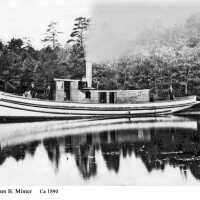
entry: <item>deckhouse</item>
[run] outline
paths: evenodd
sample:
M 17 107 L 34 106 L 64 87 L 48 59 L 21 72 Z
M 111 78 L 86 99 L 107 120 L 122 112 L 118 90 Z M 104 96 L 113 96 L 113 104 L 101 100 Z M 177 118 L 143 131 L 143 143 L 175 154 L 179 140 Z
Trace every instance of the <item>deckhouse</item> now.
M 82 103 L 128 103 L 145 102 L 149 102 L 150 100 L 150 89 L 136 90 L 98 90 L 94 88 L 92 88 L 92 64 L 88 62 L 86 64 L 86 78 L 82 79 L 83 80 L 65 79 L 61 79 L 55 78 L 54 80 L 56 84 L 55 97 L 56 101 L 64 101 Z

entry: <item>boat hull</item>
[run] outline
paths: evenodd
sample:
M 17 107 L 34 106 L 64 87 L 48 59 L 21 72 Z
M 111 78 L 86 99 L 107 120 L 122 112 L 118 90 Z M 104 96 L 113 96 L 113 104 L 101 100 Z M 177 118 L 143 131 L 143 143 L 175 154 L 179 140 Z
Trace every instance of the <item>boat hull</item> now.
M 98 117 L 112 117 L 135 116 L 153 116 L 170 114 L 174 113 L 179 112 L 197 104 L 196 97 L 194 96 L 183 98 L 178 99 L 173 101 L 165 101 L 151 102 L 131 104 L 90 104 L 78 103 L 62 102 L 48 101 L 36 99 L 32 99 L 26 98 L 19 96 L 6 93 L 0 93 L 0 117 L 13 118 L 22 118 L 26 117 L 33 118 L 75 118 Z

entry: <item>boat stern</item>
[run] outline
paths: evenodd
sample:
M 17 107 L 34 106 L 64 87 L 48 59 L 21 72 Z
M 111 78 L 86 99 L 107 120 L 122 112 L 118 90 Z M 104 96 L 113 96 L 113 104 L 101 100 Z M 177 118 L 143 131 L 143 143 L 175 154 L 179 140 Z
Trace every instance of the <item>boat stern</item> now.
M 186 99 L 184 104 L 185 104 L 183 107 L 174 111 L 175 114 L 179 114 L 179 115 L 190 112 L 193 108 L 194 107 L 199 104 L 200 104 L 200 101 L 198 101 L 197 96 L 188 96 L 190 97 L 186 97 L 188 98 Z

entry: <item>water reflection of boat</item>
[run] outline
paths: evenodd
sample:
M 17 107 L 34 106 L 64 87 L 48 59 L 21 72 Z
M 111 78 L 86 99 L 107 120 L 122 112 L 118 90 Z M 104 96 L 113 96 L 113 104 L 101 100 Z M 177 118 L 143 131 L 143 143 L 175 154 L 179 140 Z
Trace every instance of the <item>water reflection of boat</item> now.
M 102 117 L 111 117 L 116 116 L 120 117 L 127 116 L 151 116 L 164 115 L 178 112 L 186 109 L 198 103 L 196 100 L 196 96 L 192 96 L 178 99 L 171 101 L 146 102 L 140 103 L 118 103 L 114 104 L 98 103 L 84 103 L 62 102 L 48 101 L 36 99 L 30 99 L 19 96 L 13 95 L 6 93 L 0 92 L 0 117 L 3 118 L 40 118 L 40 119 L 44 118 L 69 118 Z
M 197 121 L 186 118 L 173 116 L 167 116 L 169 117 L 165 117 L 133 118 L 109 119 L 87 120 L 83 119 L 83 120 L 56 121 L 44 122 L 17 124 L 2 124 L 0 126 L 1 132 L 0 137 L 0 141 L 1 145 L 6 144 L 16 144 L 23 141 L 25 142 L 34 140 L 39 139 L 69 135 L 92 133 L 97 133 L 105 131 L 137 129 L 137 130 L 141 130 L 153 128 L 180 128 L 197 130 Z
M 39 145 L 43 145 L 52 164 L 58 169 L 61 157 L 70 154 L 74 157 L 76 165 L 84 179 L 88 179 L 96 175 L 97 173 L 98 162 L 96 158 L 97 153 L 100 152 L 106 164 L 108 170 L 110 170 L 119 173 L 120 165 L 120 159 L 134 155 L 142 160 L 144 165 L 149 173 L 153 170 L 164 170 L 166 166 L 170 166 L 177 167 L 186 174 L 189 169 L 196 179 L 200 179 L 200 168 L 199 170 L 200 162 L 200 140 L 199 129 L 193 127 L 189 128 L 190 127 L 185 128 L 183 124 L 189 123 L 186 120 L 182 125 L 177 127 L 174 125 L 166 127 L 158 126 L 143 129 L 131 128 L 119 130 L 118 129 L 100 132 L 96 134 L 89 133 L 85 134 L 75 134 L 77 135 L 69 134 L 62 137 L 48 138 L 40 140 L 34 140 L 27 142 L 18 141 L 17 145 L 12 144 L 5 146 L 1 146 L 0 153 L 0 164 L 4 163 L 8 157 L 12 157 L 17 161 L 26 159 L 26 154 L 30 154 L 32 156 L 36 156 L 35 152 Z

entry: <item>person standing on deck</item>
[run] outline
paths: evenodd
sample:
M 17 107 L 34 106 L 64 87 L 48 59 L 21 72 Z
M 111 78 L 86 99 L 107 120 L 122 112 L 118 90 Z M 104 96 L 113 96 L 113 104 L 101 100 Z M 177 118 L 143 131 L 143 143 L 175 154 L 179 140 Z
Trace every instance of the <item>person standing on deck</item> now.
M 46 95 L 49 101 L 50 99 L 51 101 L 51 86 L 49 84 L 46 89 Z
M 169 96 L 170 100 L 174 100 L 174 93 L 172 85 L 170 85 L 169 92 Z
M 31 97 L 34 98 L 36 97 L 36 92 L 35 85 L 32 81 L 30 89 Z

